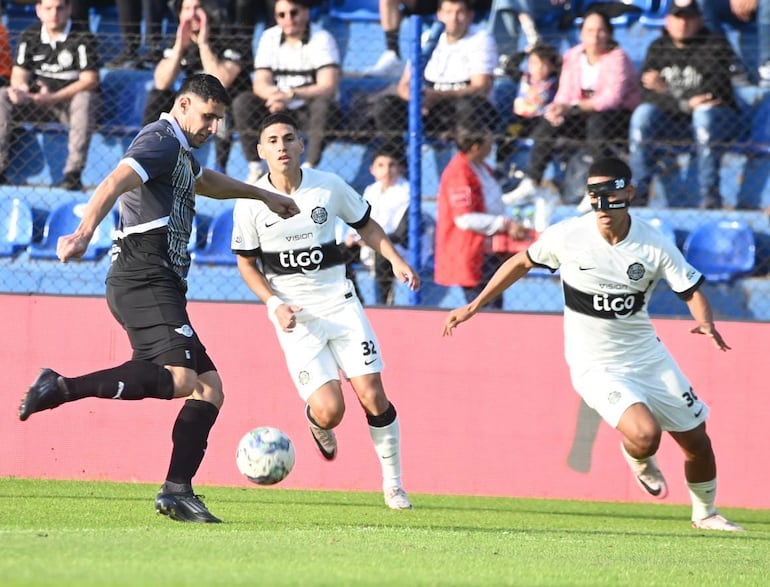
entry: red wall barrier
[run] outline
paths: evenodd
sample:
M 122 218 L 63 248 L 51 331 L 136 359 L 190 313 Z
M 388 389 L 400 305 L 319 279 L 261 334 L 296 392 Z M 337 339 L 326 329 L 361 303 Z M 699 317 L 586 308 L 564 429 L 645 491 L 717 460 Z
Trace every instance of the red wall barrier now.
M 619 435 L 582 408 L 579 398 L 572 390 L 562 351 L 561 316 L 483 313 L 460 327 L 453 338 L 440 337 L 445 311 L 369 309 L 368 313 L 379 335 L 387 366 L 383 375 L 387 391 L 401 418 L 404 483 L 410 492 L 540 497 L 621 501 L 644 500 L 619 453 Z M 165 476 L 170 448 L 170 430 L 181 403 L 156 400 L 125 402 L 88 399 L 18 421 L 15 408 L 41 366 L 49 366 L 67 375 L 77 375 L 121 363 L 131 357 L 126 337 L 110 315 L 103 299 L 1 295 L 2 336 L 0 343 L 5 375 L 0 416 L 0 476 L 161 482 Z M 292 388 L 275 336 L 262 304 L 190 303 L 190 315 L 225 380 L 226 400 L 196 483 L 248 486 L 235 467 L 234 451 L 240 436 L 255 425 L 282 427 L 296 443 L 297 465 L 282 487 L 377 491 L 380 484 L 379 469 L 363 414 L 351 389 L 346 388 L 348 411 L 338 431 L 340 446 L 338 460 L 328 464 L 317 456 L 305 424 L 302 403 Z M 768 461 L 764 446 L 770 403 L 762 368 L 768 324 L 725 322 L 718 327 L 733 351 L 720 354 L 707 339 L 690 334 L 690 321 L 656 320 L 659 335 L 674 354 L 698 393 L 713 408 L 708 425 L 718 458 L 720 504 L 724 506 L 770 508 Z M 666 435 L 658 456 L 670 486 L 669 502 L 689 504 L 678 447 Z

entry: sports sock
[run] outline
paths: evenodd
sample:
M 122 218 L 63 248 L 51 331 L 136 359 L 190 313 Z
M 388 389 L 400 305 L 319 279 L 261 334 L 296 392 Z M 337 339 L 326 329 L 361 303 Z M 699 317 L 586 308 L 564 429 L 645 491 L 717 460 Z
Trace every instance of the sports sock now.
M 695 483 L 687 482 L 688 487 L 692 503 L 692 520 L 695 521 L 701 520 L 717 513 L 715 505 L 717 482 L 716 477 L 710 481 Z
M 180 410 L 174 425 L 172 433 L 173 448 L 168 473 L 166 479 L 166 483 L 190 484 L 202 461 L 205 453 L 209 433 L 217 418 L 219 411 L 217 407 L 207 401 L 188 399 Z
M 138 400 L 147 398 L 172 399 L 174 394 L 174 386 L 172 374 L 165 368 L 150 361 L 138 360 L 132 360 L 116 367 L 73 378 L 62 378 L 67 390 L 66 396 L 68 402 L 88 397 L 95 397 L 109 399 Z
M 386 48 L 389 50 L 394 51 L 396 55 L 400 57 L 399 40 L 399 30 L 397 29 L 392 31 L 385 31 Z
M 401 487 L 400 446 L 400 434 L 399 423 L 394 405 L 390 404 L 387 410 L 382 414 L 378 416 L 367 415 L 370 433 L 381 466 L 383 482 L 383 490 L 392 487 Z

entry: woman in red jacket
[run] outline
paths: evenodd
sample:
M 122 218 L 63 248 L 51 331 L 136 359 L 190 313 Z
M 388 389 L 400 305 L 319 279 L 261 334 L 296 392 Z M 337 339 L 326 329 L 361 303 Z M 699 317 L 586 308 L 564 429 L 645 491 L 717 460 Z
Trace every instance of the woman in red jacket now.
M 493 140 L 492 132 L 484 127 L 459 124 L 455 131 L 455 141 L 459 150 L 442 173 L 439 187 L 435 250 L 435 263 L 434 278 L 436 283 L 447 286 L 462 285 L 467 301 L 473 300 L 509 253 L 493 253 L 491 243 L 491 236 L 499 234 L 506 235 L 512 239 L 519 240 L 528 237 L 528 232 L 522 225 L 506 216 L 501 198 L 502 192 L 491 168 L 485 162 L 491 151 Z M 498 309 L 502 308 L 502 296 L 489 305 Z

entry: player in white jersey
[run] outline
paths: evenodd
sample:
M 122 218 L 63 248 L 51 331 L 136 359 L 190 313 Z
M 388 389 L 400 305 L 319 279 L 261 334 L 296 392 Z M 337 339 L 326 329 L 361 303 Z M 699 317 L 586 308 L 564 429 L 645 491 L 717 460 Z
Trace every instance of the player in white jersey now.
M 419 277 L 397 252 L 380 225 L 370 218 L 370 206 L 356 191 L 334 174 L 300 167 L 303 146 L 296 123 L 290 114 L 282 112 L 267 116 L 260 125 L 258 153 L 270 171 L 256 183 L 259 187 L 293 198 L 301 212 L 288 223 L 265 207 L 235 204 L 232 245 L 241 275 L 248 286 L 267 305 L 268 315 L 274 325 L 293 381 L 306 406 L 306 414 L 311 432 L 321 454 L 327 461 L 336 458 L 337 443 L 333 428 L 340 424 L 346 409 L 340 379 L 340 370 L 350 382 L 366 415 L 372 439 L 381 464 L 385 502 L 391 509 L 408 509 L 412 507 L 401 481 L 399 423 L 395 409 L 385 394 L 380 373 L 383 367 L 381 349 L 351 282 L 345 276 L 344 261 L 336 245 L 335 222 L 338 217 L 357 230 L 364 242 L 390 261 L 395 275 L 413 289 L 419 288 Z
M 730 350 L 714 326 L 710 303 L 700 288 L 705 278 L 685 260 L 680 251 L 651 225 L 629 214 L 628 207 L 634 196 L 629 166 L 617 158 L 597 160 L 588 171 L 587 193 L 595 213 L 558 223 L 546 229 L 535 243 L 503 264 L 482 292 L 470 304 L 452 311 L 444 322 L 444 336 L 452 335 L 454 329 L 536 266 L 560 270 L 565 300 L 564 319 L 565 354 L 574 387 L 586 403 L 622 434 L 621 450 L 641 488 L 658 499 L 667 496 L 667 486 L 654 457 L 665 429 L 683 450 L 685 461 L 685 476 L 692 502 L 692 526 L 698 529 L 741 531 L 741 527 L 720 515 L 715 508 L 716 480 L 715 458 L 705 424 L 709 408 L 698 398 L 690 384 L 655 333 L 647 312 L 648 300 L 658 281 L 662 278 L 687 305 L 697 324 L 690 332 L 707 336 L 720 351 Z

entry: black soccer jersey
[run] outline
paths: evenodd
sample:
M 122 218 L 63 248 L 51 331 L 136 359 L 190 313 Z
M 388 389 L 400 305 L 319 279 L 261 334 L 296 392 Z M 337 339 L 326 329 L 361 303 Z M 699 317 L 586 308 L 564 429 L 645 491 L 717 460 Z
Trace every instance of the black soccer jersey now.
M 40 22 L 31 26 L 21 34 L 15 57 L 14 64 L 33 73 L 34 79 L 45 83 L 51 92 L 55 92 L 77 80 L 81 71 L 98 70 L 99 64 L 97 39 L 92 33 L 82 30 L 71 30 L 71 21 L 65 30 L 66 39 L 62 41 L 53 42 Z
M 172 268 L 182 279 L 186 278 L 190 263 L 188 247 L 195 210 L 195 180 L 202 172 L 201 166 L 192 154 L 188 141 L 172 116 L 164 113 L 159 120 L 144 127 L 132 142 L 121 162 L 130 166 L 145 180 L 143 185 L 120 196 L 120 217 L 117 243 L 118 253 L 114 260 L 113 271 L 133 272 L 159 266 Z

